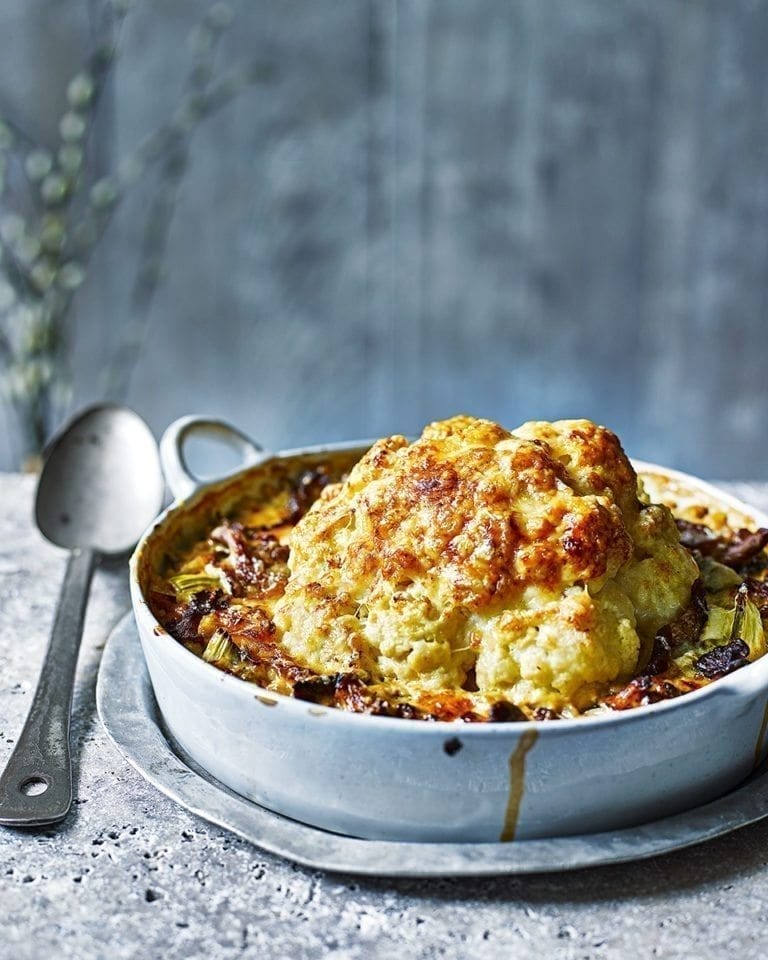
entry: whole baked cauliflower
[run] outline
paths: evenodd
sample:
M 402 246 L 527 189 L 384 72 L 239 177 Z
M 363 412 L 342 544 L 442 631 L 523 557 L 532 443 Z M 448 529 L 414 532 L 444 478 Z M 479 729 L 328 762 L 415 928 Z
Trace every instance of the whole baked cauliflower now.
M 681 544 L 669 509 L 640 501 L 636 474 L 613 432 L 584 420 L 527 423 L 511 432 L 490 421 L 460 416 L 428 426 L 414 443 L 398 435 L 375 443 L 342 483 L 328 486 L 291 533 L 290 578 L 273 616 L 287 653 L 317 673 L 356 671 L 370 683 L 394 684 L 405 697 L 461 690 L 481 705 L 500 700 L 564 713 L 581 711 L 593 702 L 600 685 L 632 677 L 648 654 L 655 631 L 678 616 L 688 603 L 699 568 Z

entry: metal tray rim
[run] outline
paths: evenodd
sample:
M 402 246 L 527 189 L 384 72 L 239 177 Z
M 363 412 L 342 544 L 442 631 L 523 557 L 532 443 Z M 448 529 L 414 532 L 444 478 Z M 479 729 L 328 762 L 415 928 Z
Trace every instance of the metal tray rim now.
M 635 827 L 605 833 L 499 843 L 421 843 L 366 840 L 335 834 L 284 817 L 236 794 L 194 764 L 166 733 L 154 698 L 132 613 L 127 613 L 114 628 L 105 645 L 98 676 L 96 698 L 98 713 L 109 737 L 134 768 L 157 789 L 194 814 L 241 837 L 264 850 L 308 867 L 332 872 L 383 877 L 471 877 L 561 872 L 644 859 L 704 842 L 768 817 L 768 765 L 764 763 L 750 779 L 724 797 L 686 812 Z

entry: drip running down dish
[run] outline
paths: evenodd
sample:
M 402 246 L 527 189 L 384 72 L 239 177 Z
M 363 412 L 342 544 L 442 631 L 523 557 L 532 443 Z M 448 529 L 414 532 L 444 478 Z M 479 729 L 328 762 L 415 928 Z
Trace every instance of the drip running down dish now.
M 457 417 L 428 426 L 414 443 L 398 436 L 378 441 L 357 463 L 321 461 L 274 478 L 267 488 L 209 516 L 198 536 L 171 544 L 150 584 L 150 606 L 162 626 L 189 650 L 216 667 L 273 692 L 350 711 L 413 719 L 479 721 L 552 720 L 634 708 L 689 693 L 752 662 L 767 652 L 762 616 L 768 616 L 767 529 L 750 530 L 748 518 L 681 494 L 672 480 L 656 474 L 638 477 L 614 433 L 587 421 L 534 422 L 510 432 L 489 421 Z

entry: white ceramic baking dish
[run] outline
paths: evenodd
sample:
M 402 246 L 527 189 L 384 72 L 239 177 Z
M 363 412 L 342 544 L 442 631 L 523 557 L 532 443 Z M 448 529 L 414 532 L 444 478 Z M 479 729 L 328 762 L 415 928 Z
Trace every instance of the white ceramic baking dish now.
M 369 444 L 356 442 L 268 455 L 240 433 L 222 422 L 190 417 L 173 423 L 161 442 L 165 474 L 176 500 L 140 541 L 130 565 L 133 608 L 155 695 L 170 735 L 201 766 L 238 793 L 284 815 L 325 829 L 364 838 L 423 841 L 487 842 L 605 831 L 648 821 L 716 798 L 744 779 L 765 755 L 768 712 L 768 656 L 681 698 L 620 712 L 571 720 L 477 724 L 420 721 L 350 713 L 278 695 L 220 671 L 194 655 L 164 631 L 150 610 L 145 593 L 148 573 L 162 545 L 196 515 L 275 464 L 290 466 L 333 453 L 362 454 Z M 189 437 L 210 433 L 240 448 L 247 467 L 226 479 L 202 485 L 186 467 L 185 445 Z M 635 461 L 638 472 L 661 474 L 704 498 L 768 527 L 768 517 L 698 479 L 654 465 Z

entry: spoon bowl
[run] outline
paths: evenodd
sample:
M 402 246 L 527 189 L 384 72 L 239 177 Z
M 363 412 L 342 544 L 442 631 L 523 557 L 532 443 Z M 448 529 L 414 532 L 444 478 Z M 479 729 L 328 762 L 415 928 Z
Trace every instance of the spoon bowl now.
M 155 439 L 142 419 L 131 410 L 119 406 L 101 405 L 86 410 L 49 444 L 37 489 L 35 516 L 38 527 L 48 540 L 67 549 L 92 549 L 103 555 L 119 555 L 131 549 L 161 508 L 164 485 Z

